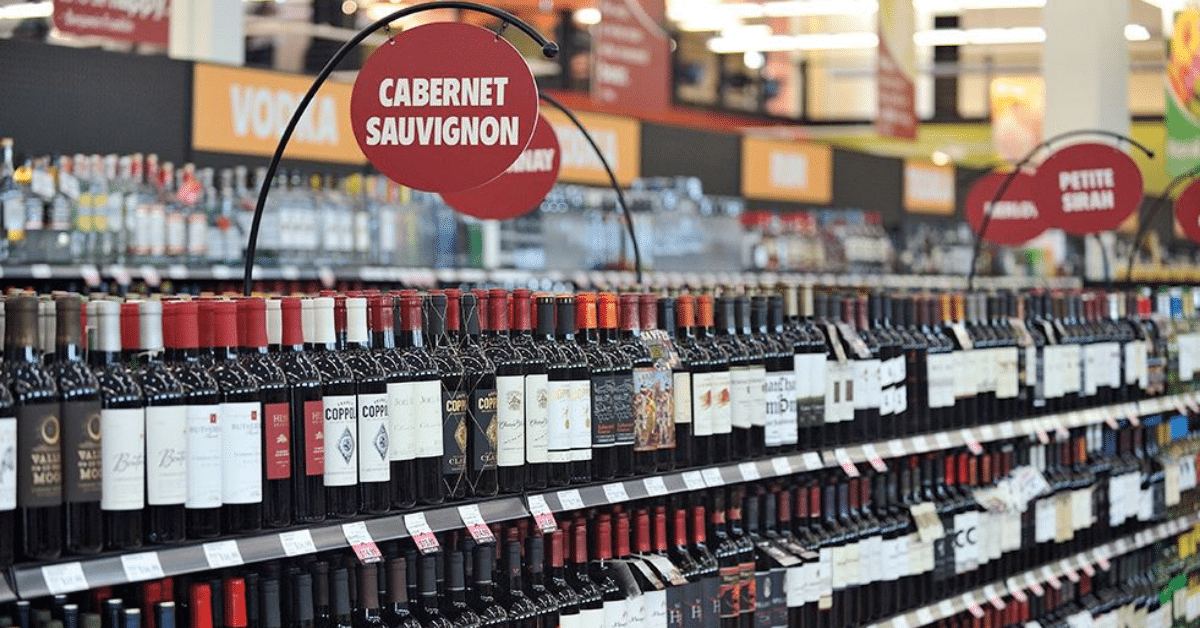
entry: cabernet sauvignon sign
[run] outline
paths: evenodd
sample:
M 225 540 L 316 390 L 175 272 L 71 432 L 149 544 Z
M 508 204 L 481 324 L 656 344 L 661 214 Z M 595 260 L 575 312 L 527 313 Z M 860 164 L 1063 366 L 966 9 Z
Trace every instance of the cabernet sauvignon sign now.
M 985 212 L 990 213 L 986 229 L 981 235 L 984 239 L 1003 245 L 1019 245 L 1041 234 L 1049 226 L 1036 199 L 1037 191 L 1035 175 L 1022 171 L 1017 173 L 999 200 L 994 201 L 996 194 L 1010 173 L 998 172 L 988 173 L 975 182 L 966 199 L 965 208 L 967 220 L 975 232 L 979 234 Z
M 436 192 L 452 192 L 474 188 L 502 174 L 521 154 L 533 136 L 538 114 L 537 88 L 527 64 L 513 46 L 494 32 L 467 24 L 449 22 L 428 24 L 405 31 L 375 50 L 359 72 L 351 97 L 351 123 L 357 142 L 370 162 L 393 181 L 417 189 Z
M 500 176 L 477 187 L 457 192 L 443 192 L 442 196 L 446 203 L 458 211 L 482 219 L 508 219 L 522 215 L 537 207 L 557 181 L 561 157 L 559 143 L 552 125 L 539 116 L 534 136 L 526 148 L 512 165 Z
M 1050 224 L 1072 234 L 1080 235 L 1113 230 L 1122 224 L 1140 206 L 1143 196 L 1143 180 L 1137 165 L 1126 153 L 1106 144 L 1086 143 L 1072 145 L 1057 151 L 1039 166 L 1037 173 L 1038 206 L 1045 214 Z

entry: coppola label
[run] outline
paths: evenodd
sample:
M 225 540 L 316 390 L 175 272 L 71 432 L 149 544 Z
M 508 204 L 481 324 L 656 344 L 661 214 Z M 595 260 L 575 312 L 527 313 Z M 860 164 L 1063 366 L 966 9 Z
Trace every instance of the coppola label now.
M 386 393 L 362 393 L 357 396 L 358 404 L 357 416 L 359 453 L 358 457 L 359 469 L 359 481 L 364 482 L 386 482 L 390 480 L 390 451 L 391 441 L 389 413 L 389 399 Z
M 356 395 L 332 395 L 324 397 L 323 404 L 324 419 L 323 424 L 324 439 L 327 444 L 324 461 L 324 481 L 327 486 L 350 486 L 356 484 L 358 480 L 357 402 Z
M 1038 206 L 1046 212 L 1049 223 L 1071 234 L 1079 235 L 1114 230 L 1139 208 L 1143 198 L 1143 179 L 1139 168 L 1129 155 L 1109 145 L 1094 143 L 1073 144 L 1057 151 L 1039 166 L 1036 177 Z
M 351 97 L 351 122 L 356 139 L 365 156 L 384 174 L 397 183 L 425 191 L 452 192 L 478 187 L 507 171 L 529 143 L 537 124 L 538 98 L 532 74 L 520 54 L 510 43 L 489 30 L 463 23 L 441 22 L 416 27 L 393 36 L 388 45 L 379 46 L 360 69 Z
M 498 394 L 495 389 L 478 388 L 471 393 L 471 401 L 470 418 L 474 433 L 471 445 L 472 471 L 477 472 L 492 470 L 497 467 L 498 428 L 497 419 Z
M 525 376 L 497 376 L 496 398 L 497 402 L 496 415 L 496 453 L 498 466 L 513 467 L 522 466 L 525 458 L 525 402 Z

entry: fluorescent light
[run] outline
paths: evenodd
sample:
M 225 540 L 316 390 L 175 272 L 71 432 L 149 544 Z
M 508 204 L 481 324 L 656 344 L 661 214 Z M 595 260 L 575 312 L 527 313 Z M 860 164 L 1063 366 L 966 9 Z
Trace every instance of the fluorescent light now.
M 958 12 L 971 10 L 1030 8 L 1040 8 L 1045 6 L 1046 0 L 915 0 L 916 9 L 931 12 Z
M 830 33 L 819 33 L 792 35 L 771 35 L 763 32 L 731 28 L 708 41 L 708 49 L 715 53 L 742 53 L 748 51 L 848 50 L 875 48 L 878 44 L 877 34 L 868 32 Z M 979 45 L 1035 44 L 1045 42 L 1045 30 L 1040 27 L 1015 27 L 1009 28 L 947 29 L 924 30 L 914 33 L 914 43 L 919 46 L 956 46 Z M 1125 36 L 1128 41 L 1145 41 L 1150 39 L 1149 29 L 1141 25 L 1131 24 L 1126 26 Z
M 857 15 L 868 16 L 874 14 L 878 8 L 877 0 L 780 0 L 761 4 L 765 17 L 793 17 L 831 15 Z
M 40 18 L 51 17 L 53 10 L 53 2 L 48 0 L 47 1 L 32 3 L 19 3 L 0 7 L 0 20 L 20 20 L 34 18 Z
M 583 25 L 594 25 L 600 23 L 602 16 L 600 11 L 598 8 L 590 7 L 586 7 L 577 10 L 574 15 L 575 21 Z
M 758 70 L 764 67 L 766 62 L 766 57 L 761 51 L 746 51 L 743 55 L 743 64 L 749 69 L 754 70 Z
M 875 33 L 865 32 L 853 32 L 849 33 L 825 33 L 790 35 L 775 35 L 767 37 L 714 37 L 707 42 L 708 49 L 715 53 L 743 53 L 747 51 L 758 51 L 829 50 L 866 49 L 878 46 L 878 38 Z
M 1140 24 L 1127 24 L 1124 30 L 1125 37 L 1129 41 L 1147 41 L 1151 39 L 1151 33 L 1146 27 Z
M 921 31 L 914 34 L 914 43 L 919 46 L 946 46 L 1039 43 L 1045 41 L 1045 30 L 1040 27 L 1015 27 L 1011 28 L 947 29 L 940 29 Z

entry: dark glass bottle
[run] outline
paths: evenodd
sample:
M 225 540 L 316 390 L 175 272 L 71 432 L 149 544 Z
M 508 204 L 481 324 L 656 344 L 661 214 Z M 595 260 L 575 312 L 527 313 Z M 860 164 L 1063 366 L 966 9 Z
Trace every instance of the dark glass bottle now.
M 756 560 L 754 545 L 743 524 L 744 488 L 739 486 L 731 489 L 728 497 L 727 528 L 730 537 L 735 543 L 738 549 L 739 565 L 739 602 L 738 625 L 742 628 L 753 626 L 757 599 Z
M 748 412 L 750 416 L 750 430 L 744 457 L 755 458 L 760 457 L 766 452 L 765 437 L 767 419 L 764 386 L 767 374 L 767 347 L 755 332 L 754 310 L 753 303 L 758 298 L 764 321 L 765 328 L 766 300 L 760 295 L 735 297 L 735 315 L 738 338 L 746 354 L 747 366 L 744 375 L 744 389 L 745 395 L 735 394 L 735 399 L 745 401 L 736 412 Z
M 523 481 L 526 490 L 539 490 L 547 487 L 548 361 L 544 349 L 551 345 L 535 342 L 533 330 L 533 300 L 528 290 L 516 289 L 512 297 L 512 344 L 524 366 L 524 470 Z M 544 316 L 539 310 L 538 319 L 539 338 L 553 332 L 553 311 Z
M 602 626 L 626 625 L 630 621 L 624 591 L 618 584 L 613 572 L 613 552 L 614 536 L 611 515 L 607 513 L 600 513 L 597 518 L 594 530 L 592 559 L 588 567 L 589 578 L 596 584 L 602 595 Z M 626 543 L 629 542 L 626 528 Z
M 481 345 L 481 305 L 476 294 L 463 294 L 461 298 L 462 328 L 460 334 L 460 353 L 465 372 L 469 403 L 468 414 L 468 448 L 470 459 L 467 470 L 469 489 L 475 497 L 488 497 L 496 495 L 498 490 L 497 450 L 498 442 L 497 408 L 498 404 L 495 367 Z
M 290 597 L 291 611 L 287 627 L 292 628 L 315 628 L 315 623 L 312 575 L 301 572 L 293 576 L 291 582 L 291 593 Z M 397 624 L 406 628 L 417 628 L 414 626 L 409 626 L 402 624 Z
M 752 368 L 753 351 L 744 346 L 740 338 L 735 300 L 734 296 L 722 295 L 715 303 L 715 323 L 716 343 L 720 346 L 728 360 L 730 381 L 730 408 L 732 428 L 727 456 L 724 460 L 732 459 L 737 460 L 746 459 L 750 454 L 752 425 L 755 411 L 750 391 L 750 381 L 753 377 Z
M 777 453 L 794 450 L 797 443 L 798 431 L 795 385 L 795 368 L 793 347 L 784 335 L 782 297 L 778 295 L 764 296 L 754 296 L 751 301 L 751 329 L 764 350 L 765 376 L 763 387 L 765 424 L 764 429 L 764 443 L 769 453 Z
M 926 353 L 926 378 L 927 390 L 926 399 L 930 412 L 930 428 L 935 431 L 945 430 L 953 427 L 956 401 L 955 390 L 955 372 L 958 366 L 954 342 L 943 332 L 943 313 L 948 307 L 949 295 L 932 295 L 924 298 L 925 314 L 922 324 L 929 343 Z
M 736 540 L 727 533 L 725 501 L 722 491 L 713 496 L 710 536 L 713 540 L 714 548 L 713 553 L 718 563 L 719 575 L 718 597 L 720 601 L 719 619 L 722 628 L 736 628 L 741 610 L 741 549 Z
M 99 383 L 85 362 L 81 327 L 82 303 L 79 296 L 69 295 L 56 298 L 56 343 L 55 360 L 51 367 L 61 396 L 61 425 L 63 457 L 63 496 L 65 504 L 65 549 L 71 554 L 94 554 L 103 547 L 102 520 L 100 505 L 102 463 L 100 421 L 101 405 Z M 10 392 L 0 392 L 0 407 L 12 410 Z M 0 549 L 0 564 L 7 564 L 3 557 L 4 551 Z M 0 526 L 10 523 L 0 516 Z M 0 426 L 8 419 L 0 417 Z
M 381 370 L 386 381 L 386 398 L 388 411 L 387 444 L 390 485 L 389 490 L 392 509 L 410 508 L 415 505 L 417 492 L 415 468 L 416 436 L 414 432 L 415 418 L 412 412 L 411 388 L 408 383 L 410 372 L 402 354 L 396 347 L 395 336 L 395 300 L 392 295 L 371 294 L 368 298 L 368 324 L 370 331 L 372 353 Z
M 540 610 L 538 604 L 527 596 L 523 584 L 521 555 L 522 551 L 521 542 L 517 537 L 517 528 L 511 528 L 503 544 L 503 568 L 501 572 L 500 585 L 501 601 L 508 618 L 508 625 L 512 628 L 537 628 L 540 623 Z
M 360 513 L 381 514 L 387 512 L 391 505 L 391 460 L 390 447 L 395 436 L 389 432 L 390 424 L 387 374 L 383 370 L 370 346 L 366 299 L 361 297 L 338 297 L 335 301 L 335 320 L 341 344 L 338 356 L 349 370 L 355 382 L 355 414 L 357 425 L 358 498 Z
M 269 351 L 266 330 L 266 306 L 263 299 L 254 297 L 238 301 L 238 318 L 242 364 L 258 383 L 258 399 L 261 406 L 261 423 L 262 523 L 268 527 L 283 527 L 291 524 L 292 508 L 292 467 L 294 463 L 288 441 L 292 435 L 291 422 L 290 393 L 286 377 Z
M 408 408 L 399 414 L 402 422 L 396 432 L 401 441 L 401 450 L 413 448 L 414 465 L 415 501 L 421 504 L 434 504 L 443 501 L 442 460 L 444 449 L 442 437 L 442 384 L 437 364 L 426 346 L 430 339 L 423 330 L 422 299 L 414 292 L 402 292 L 400 297 L 399 342 L 404 359 L 409 369 L 404 385 L 407 394 L 400 395 L 409 402 Z M 411 500 L 393 496 L 393 505 L 402 508 Z
M 543 628 L 552 628 L 560 625 L 559 618 L 559 610 L 560 598 L 548 589 L 545 582 L 545 542 L 543 537 L 539 535 L 532 535 L 526 538 L 524 555 L 526 595 L 534 603 L 538 610 L 538 627 Z
M 648 349 L 641 339 L 641 318 L 640 297 L 636 294 L 622 294 L 619 301 L 619 315 L 621 331 L 621 348 L 631 361 L 632 369 L 632 387 L 631 396 L 635 435 L 634 450 L 634 471 L 638 474 L 654 473 L 657 466 L 657 457 L 652 436 L 654 404 L 652 400 L 656 375 L 655 365 Z
M 223 602 L 222 607 L 224 620 L 223 624 L 224 628 L 248 628 L 247 599 L 247 588 L 245 579 L 238 577 L 234 577 L 223 580 Z M 137 609 L 125 609 L 126 613 Z
M 356 413 L 357 407 L 356 388 L 353 376 L 337 351 L 334 298 L 325 296 L 312 298 L 311 362 L 321 376 L 322 388 L 324 451 L 324 477 L 326 513 L 329 518 L 346 518 L 358 513 L 358 453 Z
M 577 327 L 576 339 L 587 362 L 590 374 L 591 460 L 591 477 L 596 480 L 611 480 L 617 476 L 616 440 L 617 410 L 612 396 L 617 392 L 619 384 L 614 377 L 614 369 L 608 353 L 602 348 L 599 341 L 597 303 L 596 295 L 592 293 L 580 293 L 575 296 L 575 319 Z
M 509 616 L 505 608 L 498 603 L 493 578 L 495 556 L 496 550 L 490 545 L 477 545 L 472 552 L 473 565 L 472 586 L 469 592 L 469 599 L 468 604 L 476 616 L 480 618 L 480 625 L 486 628 L 509 626 Z
M 572 363 L 555 337 L 555 323 L 558 310 L 555 297 L 544 295 L 536 297 L 537 335 L 538 345 L 547 360 L 547 468 L 548 486 L 564 486 L 570 483 L 571 477 L 570 421 L 571 417 L 570 397 L 571 393 Z
M 218 386 L 219 392 L 223 450 L 222 475 L 223 531 L 234 534 L 259 530 L 262 526 L 263 492 L 262 422 L 257 419 L 261 409 L 257 379 L 245 368 L 238 351 L 238 303 L 233 301 L 219 301 L 214 303 L 214 341 L 215 361 L 210 371 Z
M 671 325 L 667 317 L 669 303 L 660 302 L 660 327 L 672 330 L 670 335 L 680 356 L 680 364 L 673 373 L 676 411 L 676 434 L 675 463 L 676 468 L 686 468 L 698 465 L 700 461 L 711 458 L 712 433 L 711 394 L 708 383 L 710 364 L 708 353 L 698 342 L 695 333 L 695 298 L 690 295 L 681 295 L 674 302 L 675 325 Z
M 511 340 L 509 315 L 510 303 L 508 292 L 502 289 L 493 289 L 488 293 L 487 310 L 488 329 L 483 346 L 484 353 L 495 368 L 496 408 L 496 459 L 498 492 L 509 494 L 522 492 L 525 484 L 526 403 L 526 369 L 522 353 L 516 348 Z
M 573 520 L 570 532 L 573 538 L 569 563 L 566 568 L 566 578 L 569 585 L 578 595 L 580 609 L 579 618 L 580 626 L 592 626 L 603 625 L 604 613 L 604 593 L 589 575 L 588 548 L 588 529 L 587 520 L 580 514 Z
M 617 295 L 610 293 L 602 293 L 597 296 L 597 313 L 599 325 L 601 349 L 607 356 L 610 367 L 607 376 L 604 398 L 608 405 L 607 411 L 613 414 L 612 421 L 614 425 L 613 465 L 616 477 L 626 477 L 634 474 L 634 449 L 636 438 L 635 420 L 633 410 L 633 396 L 632 359 L 621 347 Z
M 351 601 L 350 580 L 350 575 L 347 567 L 336 567 L 331 571 L 332 614 L 331 627 L 336 628 L 353 628 L 353 609 Z
M 407 568 L 406 559 L 401 556 L 387 560 L 387 590 L 388 604 L 384 611 L 384 623 L 390 628 L 420 628 L 420 621 L 410 612 L 406 578 Z
M 356 588 L 357 602 L 354 606 L 351 625 L 355 628 L 382 628 L 387 625 L 383 618 L 383 611 L 379 600 L 378 571 L 377 565 L 373 563 L 367 563 L 358 566 L 358 583 Z
M 138 303 L 140 339 L 139 371 L 136 375 L 146 403 L 145 416 L 146 442 L 146 514 L 145 527 L 148 542 L 156 544 L 181 542 L 186 538 L 185 504 L 187 492 L 187 419 L 182 385 L 163 358 L 163 305 L 161 301 L 142 301 Z
M 292 516 L 295 523 L 313 523 L 323 521 L 326 516 L 324 481 L 324 412 L 321 377 L 305 351 L 302 324 L 302 305 L 300 299 L 293 297 L 279 298 L 281 333 L 279 350 L 274 354 L 275 362 L 285 377 L 288 389 L 290 466 Z
M 88 318 L 96 328 L 95 338 L 89 352 L 89 360 L 100 385 L 102 404 L 101 414 L 102 454 L 102 497 L 101 504 L 106 549 L 121 550 L 141 547 L 143 536 L 145 428 L 144 423 L 144 404 L 139 386 L 122 361 L 120 338 L 120 306 L 117 302 L 100 300 L 88 303 Z M 6 363 L 11 370 L 18 357 L 10 357 L 18 346 L 11 336 L 6 341 Z M 6 301 L 6 326 L 8 335 L 14 333 L 16 321 L 7 309 L 15 300 Z
M 639 296 L 640 317 L 643 343 L 647 345 L 654 364 L 654 385 L 644 393 L 654 399 L 653 412 L 647 407 L 646 415 L 654 419 L 649 423 L 649 444 L 653 451 L 656 472 L 673 471 L 676 442 L 675 424 L 676 416 L 674 380 L 674 369 L 669 363 L 665 343 L 674 332 L 674 304 L 670 305 L 671 331 L 659 330 L 658 322 L 659 314 L 658 297 L 652 294 L 643 294 Z
M 591 388 L 590 373 L 586 357 L 575 338 L 576 327 L 574 298 L 570 296 L 558 296 L 556 300 L 556 337 L 562 356 L 570 368 L 570 377 L 568 385 L 568 397 L 569 417 L 567 426 L 569 454 L 569 478 L 572 483 L 585 483 L 591 480 L 592 449 Z
M 546 583 L 547 589 L 558 598 L 558 606 L 559 626 L 581 626 L 581 599 L 578 592 L 572 588 L 566 578 L 565 557 L 565 533 L 562 529 L 552 532 L 549 536 L 549 571 Z
M 446 555 L 446 594 L 443 607 L 443 613 L 452 621 L 456 628 L 477 628 L 482 625 L 482 618 L 471 608 L 467 600 L 465 567 L 463 554 L 457 550 L 451 550 Z
M 442 382 L 442 413 L 441 417 L 443 451 L 442 458 L 442 490 L 445 498 L 453 500 L 465 498 L 468 492 L 467 467 L 469 457 L 467 414 L 469 400 L 464 368 L 455 339 L 459 329 L 459 291 L 430 294 L 426 304 L 426 329 L 431 339 L 433 356 L 439 370 L 439 375 Z

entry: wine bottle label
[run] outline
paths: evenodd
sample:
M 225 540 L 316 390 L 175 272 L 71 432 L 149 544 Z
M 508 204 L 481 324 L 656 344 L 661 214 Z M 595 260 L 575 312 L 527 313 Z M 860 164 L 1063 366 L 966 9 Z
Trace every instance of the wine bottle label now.
M 223 449 L 222 500 L 224 504 L 253 504 L 262 502 L 262 469 L 263 459 L 261 407 L 259 402 L 228 402 L 220 404 Z
M 515 467 L 524 465 L 525 457 L 526 377 L 506 375 L 496 377 L 496 393 L 497 401 L 496 418 L 497 424 L 496 448 L 497 464 L 501 467 Z
M 930 409 L 935 409 L 953 407 L 955 398 L 955 377 L 954 372 L 956 368 L 954 353 L 929 353 L 926 359 L 926 379 L 928 394 L 928 404 Z
M 836 361 L 827 361 L 826 367 L 827 373 L 824 401 L 824 424 L 833 424 L 840 421 L 840 407 L 845 393 L 843 389 L 844 383 L 842 376 L 843 364 Z
M 103 465 L 101 507 L 105 510 L 135 510 L 144 508 L 145 417 L 143 408 L 103 409 L 101 413 L 101 445 Z M 22 420 L 18 413 L 18 421 Z
M 1055 536 L 1055 518 L 1057 514 L 1053 499 L 1047 497 L 1036 501 L 1035 512 L 1036 521 L 1035 526 L 1035 543 L 1043 543 L 1053 541 Z
M 1077 489 L 1071 493 L 1071 519 L 1072 525 L 1076 531 L 1089 529 L 1093 524 L 1093 509 L 1094 487 L 1089 487 L 1085 489 Z
M 712 385 L 713 378 L 711 373 L 700 372 L 692 374 L 691 381 L 691 407 L 693 426 L 693 434 L 698 437 L 704 437 L 711 436 L 714 432 L 713 422 L 715 413 L 714 406 L 714 393 Z
M 604 625 L 604 609 L 581 609 L 579 615 L 580 626 L 591 628 Z
M 858 410 L 879 409 L 881 405 L 881 398 L 882 392 L 880 376 L 880 361 L 876 359 L 870 360 L 856 360 L 851 363 L 855 365 L 855 390 L 854 409 Z
M 826 390 L 829 365 L 823 352 L 808 354 L 807 385 L 809 402 L 811 421 L 812 425 L 818 425 L 826 420 Z
M 385 393 L 367 393 L 357 395 L 357 416 L 358 474 L 360 482 L 388 482 L 390 478 L 391 445 L 392 437 L 390 431 L 389 396 Z
M 417 442 L 416 457 L 421 458 L 442 458 L 445 447 L 443 439 L 442 412 L 443 399 L 441 382 L 437 380 L 430 380 L 415 383 L 411 391 L 411 411 L 414 424 L 412 433 Z
M 995 391 L 997 399 L 1012 399 L 1018 397 L 1020 385 L 1018 359 L 1018 348 L 1014 347 L 995 348 L 996 363 L 991 368 L 995 369 Z
M 602 608 L 603 618 L 599 625 L 605 628 L 620 626 L 627 626 L 629 620 L 627 611 L 626 600 L 623 599 L 619 600 L 606 600 L 603 604 Z
M 525 377 L 525 427 L 526 431 L 525 456 L 527 462 L 533 464 L 539 464 L 548 462 L 549 395 L 547 375 L 543 374 L 532 374 Z
M 808 583 L 814 579 L 812 573 L 814 563 L 805 563 L 800 565 L 787 568 L 784 585 L 786 590 L 786 607 L 791 608 L 799 608 L 808 603 L 807 594 Z
M 1123 385 L 1122 372 L 1122 359 L 1124 354 L 1122 344 L 1118 342 L 1103 343 L 1104 348 L 1100 357 L 1100 363 L 1105 372 L 1104 379 L 1110 387 L 1117 388 Z
M 188 432 L 186 406 L 149 406 L 145 408 L 146 436 L 147 504 L 154 506 L 177 505 L 185 503 L 187 490 L 187 444 Z
M 392 439 L 389 449 L 391 461 L 409 461 L 416 459 L 420 436 L 417 431 L 416 422 L 416 392 L 419 382 L 394 382 L 387 385 L 389 428 L 389 435 Z
M 63 438 L 64 500 L 69 503 L 95 502 L 101 500 L 101 488 L 102 468 L 100 401 L 67 401 L 61 404 Z M 3 506 L 5 487 L 4 478 L 0 476 L 0 510 L 4 510 Z M 0 452 L 6 451 L 8 446 L 15 446 L 15 442 L 6 442 L 4 436 L 0 434 Z M 0 433 L 4 430 L 4 422 L 11 419 L 0 419 Z
M 572 380 L 569 385 L 570 422 L 568 427 L 571 459 L 577 461 L 591 460 L 592 456 L 591 446 L 592 434 L 592 415 L 591 384 L 589 380 Z
M 498 398 L 496 389 L 476 388 L 472 393 L 469 419 L 473 432 L 471 446 L 471 470 L 475 472 L 494 470 L 497 465 L 498 428 L 497 421 L 497 410 Z
M 0 512 L 15 510 L 17 502 L 17 421 L 15 417 L 0 417 Z
M 620 380 L 617 376 L 607 375 L 594 376 L 591 383 L 592 413 L 592 425 L 591 444 L 593 448 L 603 448 L 615 446 L 616 441 L 617 413 L 617 403 L 620 398 L 621 388 Z
M 754 611 L 754 628 L 771 628 L 771 622 L 773 615 L 770 575 L 770 571 L 759 571 L 754 574 L 754 583 L 756 593 Z
M 570 449 L 571 441 L 570 426 L 571 414 L 570 391 L 570 381 L 550 381 L 547 388 L 549 397 L 548 410 L 548 463 L 562 463 L 570 461 Z
M 636 441 L 636 422 L 634 404 L 634 382 L 632 374 L 622 374 L 617 377 L 619 384 L 616 409 L 617 416 L 616 431 L 616 445 L 621 446 L 633 446 Z
M 192 509 L 203 509 L 220 507 L 222 503 L 222 430 L 220 420 L 220 407 L 215 404 L 210 405 L 188 405 L 185 410 L 187 423 L 187 494 L 185 506 Z
M 733 416 L 734 408 L 732 371 L 710 373 L 712 387 L 713 435 L 720 435 L 731 434 L 733 427 Z
M 674 415 L 673 420 L 676 425 L 683 424 L 691 424 L 693 420 L 692 397 L 692 377 L 690 372 L 680 371 L 673 373 L 673 393 Z
M 18 503 L 21 507 L 30 508 L 51 507 L 62 503 L 62 476 L 61 429 L 58 404 L 39 403 L 19 406 L 17 410 L 17 448 L 18 456 L 17 479 L 19 488 Z
M 702 618 L 705 628 L 713 626 L 719 626 L 719 619 L 721 611 L 721 597 L 720 593 L 721 583 L 721 576 L 715 571 L 701 581 L 703 612 Z
M 326 486 L 351 486 L 358 483 L 357 400 L 355 395 L 330 395 L 323 398 L 324 424 L 324 432 L 326 447 L 324 481 Z
M 466 392 L 458 390 L 450 390 L 443 387 L 442 395 L 443 415 L 442 425 L 443 429 L 442 436 L 445 447 L 443 458 L 443 474 L 453 493 L 458 488 L 457 483 L 465 481 L 465 473 L 468 466 L 469 448 L 468 408 L 470 400 Z
M 666 592 L 662 590 L 648 591 L 643 596 L 645 599 L 645 611 L 642 624 L 644 628 L 664 626 L 668 626 L 668 612 L 667 607 Z
M 748 400 L 746 406 L 751 412 L 751 425 L 757 427 L 765 427 L 767 421 L 764 389 L 766 377 L 765 367 L 755 366 L 747 370 L 746 393 Z
M 954 569 L 956 574 L 962 574 L 978 569 L 979 548 L 978 543 L 978 512 L 971 512 L 957 513 L 954 517 L 954 532 L 953 541 Z
M 736 618 L 740 611 L 740 564 L 719 567 L 720 582 L 719 595 L 721 602 L 720 618 Z
M 936 580 L 944 580 L 955 576 L 955 530 L 953 526 L 953 518 L 946 517 L 942 519 L 945 533 L 943 537 L 933 541 L 934 549 L 934 564 L 933 575 Z
M 672 373 L 667 370 L 652 368 L 635 369 L 633 376 L 633 409 L 636 437 L 634 449 L 639 452 L 653 451 L 662 448 L 674 447 L 673 426 L 672 422 L 674 398 Z
M 303 401 L 303 433 L 306 476 L 323 476 L 325 467 L 324 430 L 324 404 L 322 400 Z
M 751 375 L 747 367 L 731 367 L 729 371 L 730 378 L 731 414 L 731 423 L 733 428 L 742 429 L 748 429 L 752 426 L 753 410 L 749 407 L 751 400 L 749 396 L 749 390 Z
M 789 374 L 771 372 L 766 375 L 763 386 L 765 423 L 764 428 L 765 446 L 774 447 L 782 445 L 784 441 L 785 419 L 790 412 L 793 425 L 795 421 L 795 416 L 791 401 L 794 397 L 791 388 L 788 383 L 791 378 Z

